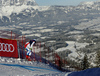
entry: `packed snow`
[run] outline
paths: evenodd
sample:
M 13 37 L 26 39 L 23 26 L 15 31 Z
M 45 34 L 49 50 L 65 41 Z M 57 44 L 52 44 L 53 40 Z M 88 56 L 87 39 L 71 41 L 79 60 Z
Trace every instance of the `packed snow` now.
M 40 62 L 34 61 L 26 61 L 22 59 L 8 58 L 4 57 L 0 57 L 0 76 L 63 76 L 67 73 L 63 72 L 59 71 L 60 70 L 54 69 L 54 68 L 49 66 L 49 64 L 45 64 Z
M 81 71 L 75 72 L 62 72 L 57 70 L 52 67 L 49 66 L 49 64 L 45 64 L 40 62 L 32 61 L 26 61 L 23 59 L 10 58 L 4 57 L 0 57 L 0 76 L 77 76 L 75 75 L 80 76 L 92 76 L 90 75 L 95 76 L 99 76 L 100 74 L 100 68 L 94 68 Z

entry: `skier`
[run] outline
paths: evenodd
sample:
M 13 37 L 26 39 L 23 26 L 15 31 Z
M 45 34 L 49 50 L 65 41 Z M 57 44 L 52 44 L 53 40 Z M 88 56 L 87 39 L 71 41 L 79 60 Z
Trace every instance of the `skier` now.
M 25 51 L 27 51 L 26 59 L 29 61 L 31 61 L 30 56 L 31 56 L 31 52 L 33 48 L 33 44 L 34 46 L 36 42 L 35 40 L 31 40 L 28 42 L 26 42 L 25 47 Z

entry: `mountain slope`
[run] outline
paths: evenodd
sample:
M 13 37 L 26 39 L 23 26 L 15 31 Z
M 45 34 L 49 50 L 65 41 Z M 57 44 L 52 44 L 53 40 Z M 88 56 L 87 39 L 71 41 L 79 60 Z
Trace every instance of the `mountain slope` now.
M 91 19 L 93 19 L 99 17 L 100 17 L 99 10 L 100 12 L 100 7 L 99 2 L 91 2 L 83 3 L 77 6 L 47 6 L 49 7 L 42 6 L 38 6 L 37 7 L 35 2 L 34 4 L 34 0 L 33 2 L 33 5 L 34 5 L 35 4 L 35 6 L 33 6 L 32 5 L 30 4 L 32 6 L 28 6 L 27 4 L 25 5 L 21 4 L 20 0 L 18 2 L 18 4 L 21 6 L 14 6 L 17 4 L 12 4 L 12 6 L 11 6 L 8 4 L 9 6 L 6 6 L 7 4 L 5 3 L 6 4 L 5 7 L 2 5 L 0 12 L 1 19 L 0 21 L 1 25 L 8 25 L 12 24 L 13 26 L 13 23 L 17 25 L 19 25 L 21 23 L 27 22 L 28 20 L 28 24 L 42 25 L 50 25 L 54 24 L 52 25 L 57 25 L 65 23 L 68 23 L 68 25 L 71 21 L 73 26 L 74 25 L 75 25 L 79 23 L 80 21 L 78 20 L 81 20 L 86 19 L 87 21 Z M 27 3 L 28 3 L 27 1 L 23 0 L 24 1 Z M 2 16 L 6 16 L 6 18 L 4 17 Z M 17 21 L 16 22 L 16 23 L 13 22 Z M 30 0 L 28 1 L 30 2 Z M 10 2 L 6 2 L 8 3 Z M 24 17 L 24 21 L 23 19 Z
M 2 6 L 0 9 L 0 30 L 11 30 L 15 32 L 20 33 L 20 35 L 25 35 L 26 37 L 31 39 L 34 38 L 40 41 L 45 42 L 47 46 L 51 49 L 56 50 L 62 49 L 60 54 L 62 58 L 63 57 L 68 58 L 68 56 L 70 56 L 69 58 L 75 60 L 75 61 L 79 61 L 81 59 L 78 56 L 77 52 L 80 53 L 81 57 L 85 56 L 84 55 L 84 53 L 88 54 L 90 58 L 89 58 L 91 63 L 95 61 L 92 60 L 92 58 L 95 59 L 95 54 L 100 48 L 99 49 L 100 43 L 100 20 L 100 1 L 96 1 L 92 2 L 86 2 L 82 3 L 77 6 L 41 6 L 30 6 L 22 4 L 23 5 L 12 5 Z M 79 47 L 84 43 L 89 44 L 85 46 L 80 48 Z M 76 50 L 74 47 L 77 42 L 82 44 L 80 46 L 76 44 Z M 74 42 L 70 47 L 70 43 L 67 42 L 69 41 Z M 73 55 L 76 54 L 77 54 L 77 56 Z M 64 49 L 61 48 L 64 47 Z M 66 53 L 64 52 L 65 50 L 66 52 Z M 72 49 L 69 48 L 71 48 L 72 46 Z M 64 56 L 61 55 L 63 54 Z M 71 56 L 72 54 L 72 58 Z
M 3 6 L 11 6 L 15 5 L 16 6 L 20 6 L 24 4 L 24 5 L 28 5 L 35 6 L 38 4 L 33 0 L 0 0 L 0 5 Z
M 2 75 L 3 76 L 9 76 L 7 75 L 12 76 L 18 76 L 16 75 L 23 76 L 28 76 L 26 75 L 31 76 L 42 76 L 40 75 L 44 76 L 45 74 L 45 76 L 50 75 L 58 75 L 62 76 L 63 75 L 64 76 L 66 74 L 64 73 L 63 73 L 55 69 L 54 69 L 47 64 L 44 64 L 40 62 L 36 62 L 32 61 L 34 62 L 28 61 L 26 61 L 19 59 L 10 58 L 0 57 L 0 76 Z

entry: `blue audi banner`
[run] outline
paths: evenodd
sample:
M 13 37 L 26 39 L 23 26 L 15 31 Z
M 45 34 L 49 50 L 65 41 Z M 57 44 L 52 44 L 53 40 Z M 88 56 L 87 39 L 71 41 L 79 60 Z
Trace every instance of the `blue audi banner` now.
M 17 45 L 17 41 L 15 40 L 6 39 L 0 38 L 0 56 L 7 57 L 11 57 L 18 58 L 18 52 Z

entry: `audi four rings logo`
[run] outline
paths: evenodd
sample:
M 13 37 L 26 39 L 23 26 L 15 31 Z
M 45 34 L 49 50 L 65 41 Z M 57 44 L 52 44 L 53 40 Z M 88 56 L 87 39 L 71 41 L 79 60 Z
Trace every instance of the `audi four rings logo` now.
M 14 52 L 15 49 L 13 45 L 11 44 L 4 43 L 0 43 L 0 51 L 7 52 Z

